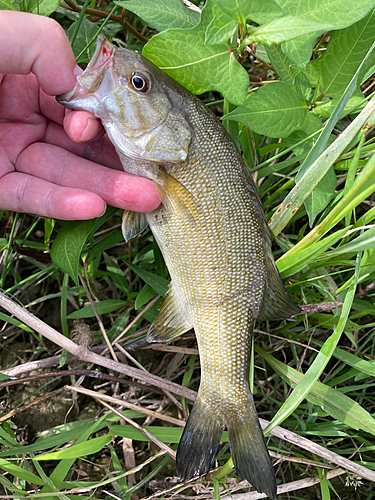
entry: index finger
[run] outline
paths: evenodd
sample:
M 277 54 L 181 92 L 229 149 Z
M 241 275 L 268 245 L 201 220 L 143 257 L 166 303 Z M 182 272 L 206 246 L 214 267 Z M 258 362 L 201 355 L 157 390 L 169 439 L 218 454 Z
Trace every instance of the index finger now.
M 74 87 L 76 80 L 73 72 L 76 65 L 74 56 L 67 38 L 61 26 L 51 18 L 22 12 L 10 11 L 1 11 L 0 18 L 0 46 L 2 50 L 0 62 L 0 74 L 25 74 L 34 73 L 40 86 L 47 94 L 56 95 L 67 92 Z

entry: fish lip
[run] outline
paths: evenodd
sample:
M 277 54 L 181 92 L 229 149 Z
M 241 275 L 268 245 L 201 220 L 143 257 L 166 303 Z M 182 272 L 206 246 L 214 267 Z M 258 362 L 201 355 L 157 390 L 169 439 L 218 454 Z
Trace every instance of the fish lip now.
M 99 99 L 95 92 L 88 92 L 83 83 L 83 77 L 92 72 L 105 69 L 112 64 L 112 60 L 116 52 L 116 48 L 113 44 L 109 42 L 107 38 L 100 34 L 97 39 L 96 46 L 94 54 L 83 73 L 77 77 L 77 82 L 74 88 L 69 92 L 56 96 L 56 101 L 69 109 L 77 109 L 77 105 L 70 105 L 70 102 L 77 98 L 87 96 L 89 93 L 99 103 Z M 106 52 L 104 58 L 104 50 Z

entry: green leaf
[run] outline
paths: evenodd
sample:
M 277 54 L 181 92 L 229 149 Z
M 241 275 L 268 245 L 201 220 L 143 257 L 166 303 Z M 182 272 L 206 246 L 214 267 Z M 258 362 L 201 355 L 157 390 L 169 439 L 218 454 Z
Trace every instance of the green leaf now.
M 328 259 L 340 255 L 353 252 L 356 253 L 360 251 L 370 250 L 375 248 L 375 228 L 372 228 L 364 232 L 360 236 L 332 251 L 327 254 Z
M 256 132 L 260 134 L 275 138 L 283 138 L 288 136 L 294 131 L 302 128 L 309 112 L 306 104 L 301 97 L 292 86 L 284 82 L 274 82 L 266 85 L 249 95 L 242 106 L 237 108 L 233 111 L 222 118 L 225 120 L 231 120 L 238 121 L 249 127 Z
M 145 270 L 139 266 L 136 265 L 129 262 L 123 258 L 123 260 L 133 272 L 134 272 L 147 284 L 160 295 L 164 297 L 166 296 L 169 281 L 162 277 Z
M 318 23 L 311 21 L 291 16 L 284 16 L 286 17 L 279 18 L 269 23 L 256 28 L 248 35 L 243 43 L 247 45 L 258 42 L 262 43 L 266 45 L 271 45 L 281 43 L 308 33 L 322 33 L 328 30 L 332 29 L 333 25 L 329 24 Z
M 188 8 L 179 0 L 132 0 L 131 2 L 127 1 L 117 1 L 116 4 L 134 13 L 138 16 L 148 25 L 160 31 L 166 30 L 170 28 L 186 29 L 194 27 L 199 21 L 200 16 L 199 13 Z
M 107 299 L 109 300 L 104 300 L 100 302 L 94 303 L 95 309 L 98 315 L 101 315 L 113 312 L 123 307 L 127 304 L 127 301 L 116 299 Z M 90 305 L 79 310 L 75 311 L 67 316 L 67 319 L 90 318 L 95 317 L 95 313 Z
M 73 459 L 96 453 L 102 450 L 107 443 L 112 439 L 113 435 L 108 433 L 107 435 L 96 438 L 91 439 L 87 441 L 77 444 L 59 451 L 37 456 L 35 459 L 37 461 L 52 460 Z
M 17 326 L 17 327 L 31 333 L 34 331 L 32 329 L 15 318 L 8 315 L 0 312 L 0 320 L 1 320 L 10 324 Z
M 318 30 L 317 32 L 313 32 L 285 42 L 280 46 L 285 55 L 295 64 L 299 67 L 305 68 L 311 57 L 313 49 L 315 45 L 317 37 L 322 33 Z
M 144 428 L 161 441 L 165 443 L 179 443 L 183 430 L 182 428 L 172 427 L 145 426 Z M 119 437 L 123 437 L 136 440 L 137 441 L 143 441 L 147 442 L 151 440 L 141 432 L 141 431 L 130 425 L 112 425 L 111 428 L 112 433 Z M 224 431 L 220 442 L 228 442 L 228 435 L 227 431 Z
M 352 140 L 364 124 L 375 110 L 375 100 L 371 100 L 366 107 L 361 113 L 347 128 L 321 155 L 314 163 L 309 162 L 308 167 L 306 168 L 302 177 L 298 179 L 294 188 L 287 196 L 274 214 L 269 224 L 270 229 L 276 237 L 294 215 L 299 208 L 325 174 Z M 298 248 L 299 243 L 294 248 Z
M 187 30 L 175 29 L 169 29 L 153 37 L 144 47 L 143 54 L 161 69 L 193 93 L 200 94 L 212 90 L 218 90 L 230 102 L 236 105 L 242 104 L 245 98 L 249 83 L 247 72 L 236 60 L 236 55 L 230 48 L 223 44 L 212 46 L 205 45 L 205 36 L 206 30 L 212 19 L 212 1 L 209 0 L 203 9 L 200 22 L 196 27 Z
M 137 295 L 135 303 L 135 310 L 139 310 L 142 306 L 149 302 L 149 301 L 155 297 L 156 293 L 150 286 L 146 284 Z
M 92 40 L 95 36 L 98 30 L 98 26 L 94 23 L 90 22 L 86 17 L 83 17 L 81 21 L 81 25 L 74 41 L 72 49 L 75 57 L 77 58 L 86 47 L 83 59 L 88 61 L 93 56 L 95 49 L 95 44 L 93 43 L 87 47 L 87 46 Z M 71 40 L 76 28 L 76 24 L 80 21 L 77 20 L 69 27 L 68 32 L 68 37 L 71 42 Z
M 6 472 L 17 478 L 21 479 L 29 483 L 34 484 L 41 486 L 45 484 L 44 483 L 41 478 L 26 470 L 20 467 L 13 463 L 7 461 L 3 459 L 0 459 L 0 468 Z
M 314 223 L 316 217 L 325 209 L 332 198 L 334 196 L 337 183 L 337 180 L 334 169 L 335 168 L 331 167 L 324 176 L 321 180 L 316 186 L 309 197 L 305 201 L 305 206 L 307 214 L 308 214 L 310 227 L 312 227 Z
M 238 28 L 238 23 L 230 18 L 227 14 L 219 10 L 215 14 L 215 16 L 207 27 L 205 35 L 205 43 L 207 46 L 221 44 L 229 41 L 231 37 L 237 34 Z
M 329 118 L 332 114 L 336 107 L 339 101 L 338 97 L 327 101 L 323 101 L 316 104 L 314 108 L 313 108 L 311 112 L 324 118 Z M 349 100 L 341 114 L 340 119 L 344 118 L 346 116 L 351 113 L 358 113 L 364 109 L 366 102 L 362 97 L 356 96 L 352 96 Z
M 375 5 L 374 0 L 349 0 L 276 0 L 278 4 L 286 14 L 318 22 L 334 24 L 337 29 L 341 29 L 350 25 L 363 18 Z
M 334 97 L 340 97 L 356 72 L 371 46 L 374 41 L 375 23 L 375 10 L 361 20 L 348 28 L 333 33 L 327 48 L 322 57 L 315 61 L 310 62 L 306 68 L 306 73 L 310 80 L 319 82 L 319 89 L 322 94 Z
M 39 2 L 29 12 L 36 14 L 42 15 L 47 17 L 51 15 L 59 6 L 59 0 L 42 0 Z
M 79 261 L 83 247 L 87 238 L 95 224 L 95 219 L 91 220 L 83 221 L 64 222 L 51 248 L 51 258 L 54 264 L 56 265 L 70 276 L 74 282 L 78 285 L 78 277 Z
M 0 0 L 0 10 L 16 10 L 13 5 L 11 1 L 9 0 Z
M 218 9 L 214 9 L 224 12 L 229 17 L 238 23 L 243 23 L 243 20 L 250 19 L 259 24 L 267 23 L 272 21 L 276 18 L 281 17 L 285 14 L 283 11 L 274 0 L 262 0 L 261 2 L 258 0 L 216 0 Z
M 265 46 L 265 49 L 274 70 L 283 82 L 290 84 L 294 84 L 294 77 L 295 73 L 291 60 L 285 55 L 280 46 Z M 295 66 L 294 68 L 298 70 Z

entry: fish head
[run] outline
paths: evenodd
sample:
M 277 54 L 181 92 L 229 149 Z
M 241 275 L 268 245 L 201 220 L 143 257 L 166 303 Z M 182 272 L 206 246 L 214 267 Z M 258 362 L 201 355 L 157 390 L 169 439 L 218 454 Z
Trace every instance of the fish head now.
M 69 109 L 87 111 L 101 119 L 110 139 L 115 146 L 119 154 L 137 160 L 168 163 L 175 163 L 186 159 L 191 138 L 191 129 L 180 107 L 174 104 L 169 83 L 170 78 L 137 52 L 115 46 L 100 34 L 98 38 L 95 53 L 84 72 L 77 79 L 77 83 L 73 90 L 57 97 L 57 101 Z

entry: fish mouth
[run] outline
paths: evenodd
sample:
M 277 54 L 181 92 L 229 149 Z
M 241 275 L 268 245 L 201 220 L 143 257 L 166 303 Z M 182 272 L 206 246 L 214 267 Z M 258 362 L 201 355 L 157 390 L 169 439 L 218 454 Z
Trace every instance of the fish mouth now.
M 98 90 L 104 78 L 106 72 L 112 65 L 113 58 L 116 51 L 116 47 L 106 39 L 103 35 L 99 35 L 97 39 L 95 51 L 93 56 L 83 73 L 77 77 L 77 82 L 74 88 L 67 93 L 56 96 L 56 100 L 67 108 L 76 110 L 79 109 L 79 100 L 85 98 L 90 94 L 90 100 L 92 99 L 99 103 L 99 96 L 95 94 Z M 81 109 L 85 110 L 87 109 L 82 107 Z

